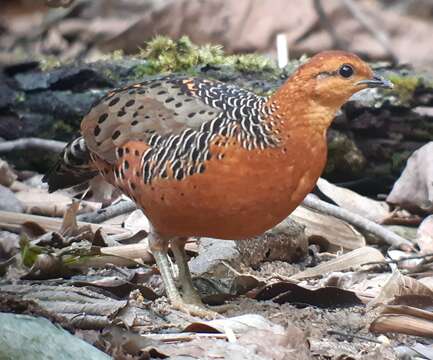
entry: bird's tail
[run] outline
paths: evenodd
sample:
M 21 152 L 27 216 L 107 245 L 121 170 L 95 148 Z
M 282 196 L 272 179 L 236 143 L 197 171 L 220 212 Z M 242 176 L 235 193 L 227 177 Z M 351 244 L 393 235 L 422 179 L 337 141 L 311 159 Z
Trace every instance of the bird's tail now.
M 42 181 L 48 183 L 50 193 L 60 189 L 68 188 L 87 182 L 98 174 L 96 170 L 91 164 L 90 154 L 83 138 L 79 137 L 66 145 L 57 162 L 47 173 L 43 178 Z

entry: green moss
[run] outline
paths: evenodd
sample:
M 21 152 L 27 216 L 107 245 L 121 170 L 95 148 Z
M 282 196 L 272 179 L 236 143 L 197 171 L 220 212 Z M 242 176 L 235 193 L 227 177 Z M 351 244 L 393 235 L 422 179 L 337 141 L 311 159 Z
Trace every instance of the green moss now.
M 20 246 L 21 257 L 24 265 L 28 267 L 31 267 L 35 262 L 39 254 L 43 253 L 44 248 L 40 247 L 41 246 L 34 245 L 30 242 L 26 235 L 22 235 L 19 242 Z
M 46 56 L 42 57 L 39 57 L 38 59 L 39 63 L 39 67 L 41 71 L 47 71 L 60 67 L 62 64 L 60 60 L 56 57 L 52 56 Z
M 123 59 L 124 55 L 124 53 L 122 49 L 117 49 L 119 50 L 115 50 L 110 54 L 110 58 L 113 60 L 119 61 Z
M 119 76 L 116 74 L 110 69 L 106 68 L 107 69 L 103 69 L 102 74 L 107 78 L 113 81 L 118 82 L 121 80 Z
M 267 72 L 275 72 L 277 69 L 275 62 L 264 56 L 257 54 L 246 54 L 242 55 L 234 55 L 229 57 L 228 60 L 233 63 L 235 69 L 241 72 L 246 73 L 255 73 L 264 71 Z
M 200 47 L 192 43 L 187 36 L 182 36 L 179 40 L 175 41 L 167 37 L 161 36 L 157 36 L 146 44 L 144 48 L 139 52 L 139 57 L 147 60 L 147 64 L 138 65 L 135 70 L 135 75 L 150 75 L 160 73 L 166 73 L 183 71 L 187 71 L 195 67 L 200 64 L 208 64 L 215 65 L 224 62 L 224 55 L 221 46 L 206 45 Z
M 399 101 L 403 104 L 407 104 L 411 102 L 413 95 L 415 91 L 419 86 L 423 85 L 423 78 L 416 76 L 406 76 L 395 74 L 390 74 L 386 77 L 394 84 L 394 88 L 390 90 L 386 90 L 387 93 L 392 94 L 398 97 Z
M 16 102 L 22 103 L 23 102 L 26 100 L 26 97 L 24 92 L 20 92 L 16 94 L 16 99 L 15 97 Z
M 50 132 L 54 135 L 50 135 L 54 138 L 58 139 L 62 139 L 66 138 L 76 131 L 76 128 L 70 124 L 64 121 L 59 119 L 54 121 L 52 126 L 52 130 Z
M 408 158 L 410 157 L 411 153 L 410 151 L 404 151 L 400 152 L 396 152 L 392 154 L 391 163 L 391 171 L 400 173 L 401 169 L 405 166 L 406 163 Z
M 236 71 L 249 73 L 260 72 L 276 72 L 277 68 L 273 61 L 261 55 L 254 54 L 236 55 L 225 55 L 221 46 L 207 44 L 202 46 L 194 45 L 187 36 L 183 36 L 176 41 L 164 36 L 157 36 L 146 44 L 144 48 L 140 50 L 139 57 L 146 60 L 145 64 L 137 65 L 134 70 L 134 74 L 136 78 L 155 74 L 177 72 L 195 72 L 197 67 L 201 65 L 228 65 L 234 68 Z

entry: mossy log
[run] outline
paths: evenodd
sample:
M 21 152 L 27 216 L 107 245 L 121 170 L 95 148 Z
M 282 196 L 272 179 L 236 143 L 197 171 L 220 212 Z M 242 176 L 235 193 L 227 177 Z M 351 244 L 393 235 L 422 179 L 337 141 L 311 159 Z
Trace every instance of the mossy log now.
M 277 69 L 273 63 L 260 56 L 226 56 L 217 48 L 208 48 L 196 54 L 198 48 L 189 43 L 179 45 L 174 43 L 166 49 L 158 43 L 158 51 L 152 48 L 137 58 L 125 57 L 118 54 L 105 60 L 92 63 L 55 64 L 55 68 L 42 70 L 39 62 L 18 63 L 2 67 L 0 75 L 0 137 L 8 140 L 31 136 L 68 141 L 77 134 L 82 116 L 86 113 L 94 102 L 112 88 L 139 81 L 168 71 L 181 72 L 237 84 L 260 94 L 271 94 L 303 60 L 292 61 L 285 69 Z M 325 177 L 335 182 L 342 182 L 356 190 L 366 193 L 386 192 L 400 173 L 408 156 L 416 149 L 433 139 L 433 81 L 425 76 L 405 69 L 379 69 L 396 84 L 394 90 L 384 91 L 373 89 L 359 94 L 343 107 L 336 119 L 329 135 L 329 160 Z M 41 153 L 34 156 L 23 157 L 22 153 L 13 155 L 12 160 L 18 167 L 43 171 L 49 166 L 52 154 Z

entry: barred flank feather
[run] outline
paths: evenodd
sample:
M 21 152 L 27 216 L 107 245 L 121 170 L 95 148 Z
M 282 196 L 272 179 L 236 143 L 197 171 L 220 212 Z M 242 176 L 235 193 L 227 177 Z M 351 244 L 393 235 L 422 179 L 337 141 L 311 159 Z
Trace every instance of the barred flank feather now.
M 93 178 L 97 173 L 90 163 L 90 156 L 84 140 L 81 136 L 66 145 L 57 162 L 49 172 L 43 177 L 42 181 L 48 183 L 49 188 L 49 192 L 53 192 L 57 190 L 71 187 L 87 181 Z

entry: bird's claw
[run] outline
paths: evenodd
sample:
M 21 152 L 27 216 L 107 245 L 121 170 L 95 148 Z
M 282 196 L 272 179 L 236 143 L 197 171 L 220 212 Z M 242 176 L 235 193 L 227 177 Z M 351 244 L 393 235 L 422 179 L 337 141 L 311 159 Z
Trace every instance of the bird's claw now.
M 207 308 L 203 305 L 193 304 L 187 303 L 182 300 L 180 300 L 172 302 L 173 309 L 174 308 L 187 314 L 193 316 L 195 316 L 211 320 L 214 319 L 218 318 L 222 318 L 222 315 L 221 315 L 217 312 L 211 310 Z

